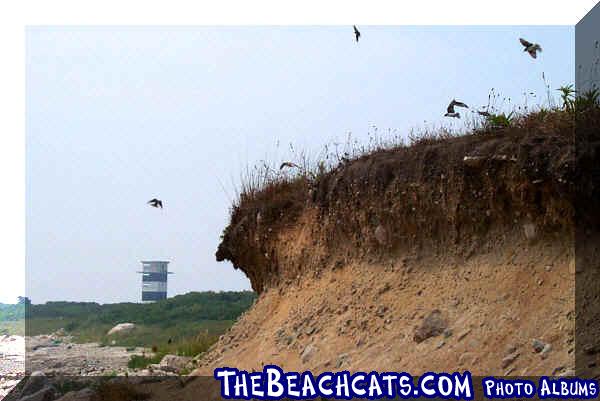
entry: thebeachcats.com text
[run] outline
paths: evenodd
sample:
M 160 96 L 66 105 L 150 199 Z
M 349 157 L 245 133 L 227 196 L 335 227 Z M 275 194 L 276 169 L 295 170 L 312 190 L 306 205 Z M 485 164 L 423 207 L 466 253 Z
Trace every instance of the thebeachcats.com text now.
M 241 399 L 278 400 L 284 398 L 300 400 L 310 400 L 318 397 L 349 400 L 356 398 L 362 399 L 401 398 L 439 398 L 459 400 L 474 400 L 473 380 L 470 371 L 459 373 L 427 372 L 416 378 L 405 372 L 324 372 L 316 376 L 309 372 L 284 372 L 280 367 L 273 365 L 265 365 L 262 371 L 251 372 L 225 367 L 215 369 L 213 377 L 221 383 L 221 397 L 228 399 Z M 483 395 L 488 399 L 501 398 L 534 398 L 590 399 L 598 397 L 598 384 L 595 380 L 572 378 L 557 378 L 541 377 L 536 383 L 530 380 L 486 377 L 481 382 Z

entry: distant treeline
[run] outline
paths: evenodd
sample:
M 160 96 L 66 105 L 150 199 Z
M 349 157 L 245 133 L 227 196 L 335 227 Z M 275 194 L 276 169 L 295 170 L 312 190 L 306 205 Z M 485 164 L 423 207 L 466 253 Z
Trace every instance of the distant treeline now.
M 167 324 L 172 321 L 225 320 L 235 320 L 239 315 L 250 307 L 256 298 L 256 294 L 250 291 L 228 292 L 192 292 L 184 295 L 180 295 L 154 303 L 128 303 L 100 304 L 93 302 L 48 302 L 44 304 L 30 304 L 26 301 L 15 304 L 0 304 L 0 321 L 14 321 L 24 319 L 27 306 L 27 317 L 34 319 L 65 319 L 92 320 L 102 323 L 110 324 L 116 321 L 135 321 L 140 324 Z
M 25 313 L 25 304 L 4 304 L 0 303 L 0 322 L 7 321 L 16 321 L 24 319 Z
M 128 303 L 100 304 L 92 302 L 48 302 L 44 304 L 30 304 L 27 315 L 28 319 L 57 319 L 85 321 L 103 324 L 113 324 L 117 322 L 134 322 L 138 324 L 148 325 L 169 326 L 176 323 L 206 320 L 234 320 L 252 305 L 256 297 L 255 293 L 250 291 L 230 292 L 193 292 L 153 303 Z

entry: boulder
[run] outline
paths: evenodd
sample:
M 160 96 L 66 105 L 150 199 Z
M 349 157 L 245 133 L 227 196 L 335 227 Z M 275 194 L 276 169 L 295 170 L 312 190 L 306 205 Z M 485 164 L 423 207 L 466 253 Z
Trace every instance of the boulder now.
M 162 359 L 159 364 L 161 370 L 174 372 L 178 372 L 186 367 L 189 362 L 191 362 L 192 358 L 183 356 L 171 355 L 165 355 Z
M 546 359 L 549 355 L 549 354 L 552 350 L 552 346 L 550 343 L 546 343 L 543 348 L 540 352 L 540 357 L 541 355 L 542 359 Z
M 115 326 L 110 330 L 108 331 L 107 335 L 109 336 L 115 334 L 122 334 L 127 333 L 131 331 L 137 327 L 134 323 L 120 323 Z
M 311 344 L 308 344 L 304 349 L 300 356 L 303 363 L 307 363 L 316 352 L 317 350 L 315 346 Z
M 428 314 L 423 320 L 421 326 L 417 327 L 414 333 L 413 340 L 418 343 L 422 342 L 431 337 L 437 336 L 443 333 L 447 326 L 446 321 L 442 317 L 441 311 L 435 309 Z
M 533 339 L 532 342 L 532 347 L 534 351 L 534 352 L 539 353 L 545 348 L 547 344 L 542 341 L 537 339 Z
M 38 391 L 28 395 L 23 395 L 18 401 L 51 401 L 55 399 L 55 393 L 56 395 L 55 389 L 51 386 L 46 386 Z
M 25 384 L 21 393 L 21 396 L 25 396 L 36 393 L 42 389 L 47 385 L 48 381 L 47 377 L 43 372 L 39 371 L 34 371 L 27 380 Z

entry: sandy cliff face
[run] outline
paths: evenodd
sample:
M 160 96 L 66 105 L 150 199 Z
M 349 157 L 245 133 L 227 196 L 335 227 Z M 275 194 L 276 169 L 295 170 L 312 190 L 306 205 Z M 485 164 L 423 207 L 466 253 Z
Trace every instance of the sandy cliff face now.
M 209 374 L 217 366 L 232 366 L 249 370 L 260 369 L 267 363 L 273 363 L 291 370 L 399 370 L 418 374 L 426 371 L 469 370 L 474 374 L 540 374 L 561 373 L 574 366 L 574 274 L 573 251 L 559 242 L 524 246 L 517 242 L 477 254 L 466 260 L 434 255 L 415 257 L 384 258 L 367 263 L 351 263 L 342 267 L 326 269 L 321 275 L 264 291 L 255 305 L 203 360 L 203 367 L 196 373 Z M 425 330 L 424 339 L 416 336 L 427 317 L 437 310 L 442 322 L 439 332 Z M 535 352 L 532 343 L 536 339 L 551 345 L 551 350 L 540 353 Z
M 530 115 L 514 127 L 455 138 L 423 140 L 413 146 L 379 151 L 340 164 L 337 168 L 314 179 L 302 178 L 271 185 L 241 198 L 217 252 L 217 260 L 228 260 L 244 271 L 260 296 L 257 302 L 205 356 L 196 374 L 211 374 L 215 367 L 230 366 L 253 370 L 271 362 L 290 370 L 404 370 L 416 374 L 429 370 L 469 370 L 475 374 L 570 374 L 575 366 L 575 200 L 594 199 L 595 188 L 583 188 L 577 165 L 583 153 L 574 147 L 574 121 L 561 113 L 554 115 Z M 598 137 L 598 117 L 586 125 Z M 597 214 L 592 206 L 588 201 L 588 213 Z M 587 158 L 595 161 L 597 151 Z

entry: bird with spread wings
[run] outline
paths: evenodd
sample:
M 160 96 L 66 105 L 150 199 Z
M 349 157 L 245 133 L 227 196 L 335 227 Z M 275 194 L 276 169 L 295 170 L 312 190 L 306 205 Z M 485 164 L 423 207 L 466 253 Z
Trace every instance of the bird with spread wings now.
M 161 200 L 154 198 L 147 202 L 147 203 L 151 205 L 151 206 L 156 208 L 160 207 L 161 209 L 163 208 L 163 204 Z
M 444 116 L 449 117 L 460 118 L 460 113 L 455 111 L 455 107 L 459 107 L 468 108 L 468 107 L 465 103 L 457 101 L 454 98 L 450 103 L 447 108 L 447 112 Z

